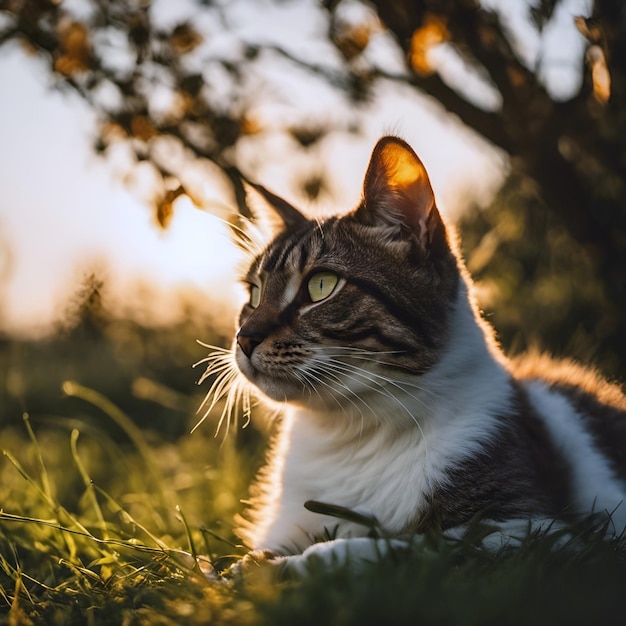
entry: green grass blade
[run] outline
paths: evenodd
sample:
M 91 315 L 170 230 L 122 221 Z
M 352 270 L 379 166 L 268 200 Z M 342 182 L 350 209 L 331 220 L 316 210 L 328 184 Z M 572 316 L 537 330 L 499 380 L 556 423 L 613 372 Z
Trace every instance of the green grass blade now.
M 53 498 L 47 470 L 43 458 L 40 446 L 30 422 L 30 418 L 29 414 L 25 412 L 23 415 L 23 420 L 36 455 L 41 477 L 41 486 L 44 493 L 51 502 Z
M 378 536 L 383 538 L 385 535 L 376 518 L 372 516 L 368 516 L 351 510 L 347 508 L 337 505 L 325 503 L 313 500 L 309 500 L 304 503 L 304 507 L 308 510 L 314 513 L 331 516 L 358 524 L 367 527 Z
M 112 509 L 119 515 L 123 517 L 126 522 L 141 530 L 162 552 L 166 553 L 171 549 L 168 545 L 151 532 L 142 524 L 134 518 L 111 496 L 101 488 L 94 484 L 94 489 L 107 500 Z
M 198 554 L 197 552 L 191 531 L 181 507 L 177 505 L 176 510 L 180 517 L 182 522 L 185 529 L 187 539 L 190 552 L 195 560 Z
M 72 456 L 81 476 L 89 497 L 104 539 L 108 536 L 106 523 L 94 489 L 93 483 L 79 455 L 77 445 L 79 432 L 76 428 L 71 431 L 70 444 Z
M 167 487 L 167 482 L 154 455 L 141 430 L 120 408 L 99 392 L 81 385 L 73 381 L 65 381 L 61 387 L 67 396 L 79 398 L 95 406 L 112 419 L 117 426 L 123 430 L 135 447 L 143 461 L 148 471 L 153 477 L 154 483 L 161 487 L 158 494 L 163 502 L 163 506 L 170 509 L 174 507 L 167 504 L 165 500 L 173 504 L 174 500 L 173 494 Z

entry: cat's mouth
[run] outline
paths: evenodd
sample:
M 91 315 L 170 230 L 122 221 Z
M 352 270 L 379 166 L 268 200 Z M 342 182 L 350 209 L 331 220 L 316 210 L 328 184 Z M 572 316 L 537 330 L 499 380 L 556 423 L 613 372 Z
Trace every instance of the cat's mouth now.
M 301 401 L 306 390 L 305 386 L 294 373 L 294 367 L 277 367 L 277 363 L 262 357 L 261 353 L 257 354 L 246 355 L 239 345 L 236 351 L 236 363 L 241 373 L 263 393 L 272 400 L 280 402 L 294 402 Z

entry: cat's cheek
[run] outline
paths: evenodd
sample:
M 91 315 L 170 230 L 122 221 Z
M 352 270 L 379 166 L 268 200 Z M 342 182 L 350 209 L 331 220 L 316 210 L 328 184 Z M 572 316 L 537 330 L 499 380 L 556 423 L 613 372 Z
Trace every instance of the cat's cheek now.
M 255 370 L 250 360 L 243 352 L 240 347 L 236 347 L 235 359 L 237 366 L 242 374 L 249 380 L 254 383 L 255 374 Z

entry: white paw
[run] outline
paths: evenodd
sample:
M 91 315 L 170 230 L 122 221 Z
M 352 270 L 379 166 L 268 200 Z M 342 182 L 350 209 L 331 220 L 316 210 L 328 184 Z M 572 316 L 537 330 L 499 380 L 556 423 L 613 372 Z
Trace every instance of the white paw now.
M 332 567 L 343 567 L 348 566 L 353 569 L 359 569 L 368 563 L 376 562 L 394 550 L 405 550 L 410 546 L 409 542 L 399 539 L 374 539 L 363 537 L 343 538 L 314 544 L 308 548 L 301 554 L 282 557 L 276 560 L 284 567 L 287 572 L 301 576 L 308 574 L 312 569 L 320 567 L 324 569 Z

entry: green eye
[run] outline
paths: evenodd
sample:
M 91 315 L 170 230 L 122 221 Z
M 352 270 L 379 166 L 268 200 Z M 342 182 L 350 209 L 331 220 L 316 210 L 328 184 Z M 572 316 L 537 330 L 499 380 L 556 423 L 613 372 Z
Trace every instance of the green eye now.
M 260 302 L 260 288 L 255 285 L 250 285 L 249 292 L 249 305 L 253 308 L 257 308 Z
M 331 272 L 320 272 L 315 274 L 310 278 L 307 286 L 309 295 L 312 302 L 318 302 L 325 299 L 331 295 L 335 288 L 339 280 L 337 275 Z

